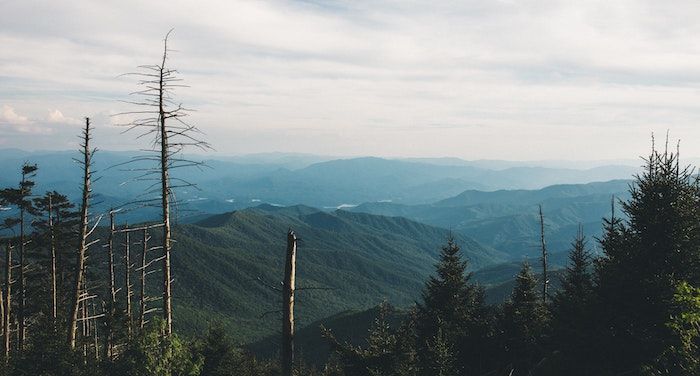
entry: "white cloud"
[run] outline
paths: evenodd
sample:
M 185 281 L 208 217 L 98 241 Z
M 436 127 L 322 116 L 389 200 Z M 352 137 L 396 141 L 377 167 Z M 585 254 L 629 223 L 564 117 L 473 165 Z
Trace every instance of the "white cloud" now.
M 695 1 L 661 2 L 649 0 L 592 1 L 578 2 L 548 0 L 436 2 L 398 1 L 307 2 L 287 1 L 142 1 L 130 0 L 114 3 L 69 0 L 59 3 L 47 1 L 8 2 L 0 15 L 0 45 L 12 54 L 0 54 L 0 97 L 17 104 L 25 118 L 71 124 L 85 116 L 120 112 L 130 107 L 118 101 L 136 88 L 132 79 L 116 77 L 141 64 L 157 63 L 162 35 L 174 26 L 172 63 L 191 87 L 179 91 L 178 100 L 198 110 L 192 117 L 220 152 L 293 151 L 355 155 L 449 155 L 470 158 L 624 158 L 644 153 L 651 130 L 666 131 L 692 145 L 700 142 L 700 45 L 695 41 L 700 33 L 700 3 Z M 63 148 L 74 140 L 73 127 L 54 127 L 50 145 Z M 131 135 L 98 139 L 113 148 L 139 148 Z M 20 147 L 30 148 L 41 140 L 35 137 L 17 138 Z M 110 121 L 95 122 L 106 134 Z M 45 108 L 61 108 L 46 115 Z
M 12 125 L 21 125 L 30 124 L 29 120 L 26 116 L 18 115 L 14 108 L 8 105 L 3 105 L 0 114 L 0 124 L 5 123 Z
M 49 113 L 47 117 L 47 121 L 51 123 L 76 125 L 81 123 L 79 121 L 73 118 L 64 116 L 62 112 L 57 109 L 53 110 L 49 110 Z

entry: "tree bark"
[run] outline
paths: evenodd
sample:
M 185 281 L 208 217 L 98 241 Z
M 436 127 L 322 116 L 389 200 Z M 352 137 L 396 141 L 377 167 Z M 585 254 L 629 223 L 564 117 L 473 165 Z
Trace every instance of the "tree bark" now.
M 294 359 L 294 333 L 295 329 L 294 322 L 294 303 L 296 264 L 297 238 L 294 232 L 290 230 L 287 235 L 287 243 L 285 269 L 285 273 L 283 285 L 283 305 L 282 346 L 281 367 L 283 376 L 291 376 L 292 374 Z

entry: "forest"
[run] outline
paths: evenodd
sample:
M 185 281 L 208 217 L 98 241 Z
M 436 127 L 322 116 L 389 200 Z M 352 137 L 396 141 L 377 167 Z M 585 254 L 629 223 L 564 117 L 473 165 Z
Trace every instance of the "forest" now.
M 119 115 L 130 119 L 120 126 L 145 144 L 147 152 L 116 168 L 132 172 L 134 181 L 146 182 L 148 189 L 121 206 L 99 211 L 92 185 L 99 178 L 93 166 L 100 153 L 93 145 L 91 120 L 86 118 L 78 143 L 81 199 L 73 203 L 63 191 L 36 192 L 35 180 L 43 168 L 28 161 L 17 168 L 17 184 L 0 189 L 0 206 L 2 210 L 0 328 L 3 337 L 1 375 L 219 375 L 388 375 L 506 375 L 700 375 L 700 181 L 695 170 L 682 164 L 677 151 L 652 146 L 642 171 L 628 186 L 628 199 L 610 197 L 610 215 L 602 220 L 600 237 L 586 237 L 582 230 L 572 239 L 565 270 L 548 274 L 549 256 L 545 224 L 546 207 L 540 206 L 539 260 L 523 262 L 504 303 L 487 301 L 485 288 L 474 280 L 470 262 L 489 260 L 488 249 L 467 258 L 461 248 L 470 240 L 448 233 L 431 236 L 432 247 L 441 248 L 429 278 L 410 288 L 422 289 L 419 301 L 394 307 L 389 299 L 372 311 L 370 328 L 355 341 L 343 340 L 337 333 L 349 329 L 320 325 L 314 335 L 330 349 L 329 357 L 313 362 L 296 346 L 297 320 L 305 315 L 304 305 L 295 306 L 296 296 L 315 290 L 333 296 L 333 288 L 307 284 L 295 271 L 304 268 L 304 257 L 297 258 L 297 249 L 303 250 L 305 234 L 302 229 L 275 229 L 276 234 L 263 233 L 273 227 L 261 223 L 257 237 L 271 236 L 280 240 L 277 264 L 284 267 L 277 284 L 262 279 L 239 281 L 238 288 L 254 285 L 280 298 L 277 310 L 256 313 L 279 317 L 278 346 L 266 356 L 241 344 L 238 329 L 205 317 L 206 329 L 178 331 L 178 299 L 193 299 L 179 294 L 179 276 L 203 267 L 198 258 L 178 259 L 198 229 L 173 225 L 178 199 L 177 190 L 194 188 L 192 183 L 176 175 L 181 168 L 206 168 L 182 152 L 191 148 L 210 150 L 199 129 L 188 122 L 191 110 L 176 101 L 175 90 L 186 87 L 168 64 L 167 36 L 161 61 L 123 76 L 135 79 L 139 86 L 128 102 L 135 110 Z M 154 219 L 132 223 L 119 219 L 132 213 L 156 208 Z M 206 283 L 225 283 L 213 279 L 187 288 L 194 298 L 210 293 Z M 337 236 L 350 218 L 339 219 L 335 216 Z M 249 261 L 231 268 L 255 268 L 258 264 Z M 409 280 L 407 276 L 395 275 L 396 287 Z M 232 242 L 218 245 L 220 250 L 240 246 Z M 226 217 L 212 216 L 209 223 L 225 221 Z M 420 252 L 401 250 L 420 259 Z M 265 220 L 251 215 L 240 220 Z M 358 281 L 346 277 L 342 283 L 352 284 Z M 196 312 L 183 310 L 182 315 L 196 316 Z M 304 347 L 303 352 L 312 354 L 316 349 Z

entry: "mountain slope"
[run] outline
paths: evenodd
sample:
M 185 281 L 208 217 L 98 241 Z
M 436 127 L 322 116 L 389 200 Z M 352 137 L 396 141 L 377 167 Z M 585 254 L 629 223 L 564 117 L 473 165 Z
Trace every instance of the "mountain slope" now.
M 580 224 L 589 237 L 600 236 L 601 218 L 609 216 L 612 196 L 623 199 L 628 197 L 628 180 L 616 180 L 607 182 L 583 184 L 556 185 L 537 190 L 504 190 L 489 192 L 469 190 L 451 198 L 427 205 L 404 205 L 384 202 L 363 204 L 349 210 L 379 215 L 400 216 L 424 223 L 451 229 L 476 239 L 480 243 L 505 252 L 515 259 L 519 259 L 525 256 L 534 256 L 537 252 L 540 228 L 537 205 L 542 204 L 545 218 L 545 231 L 551 252 L 566 251 Z
M 278 310 L 281 299 L 277 288 L 282 277 L 286 232 L 291 227 L 301 239 L 298 254 L 298 288 L 324 288 L 324 290 L 301 290 L 297 296 L 299 327 L 345 310 L 370 308 L 385 299 L 399 306 L 410 305 L 417 299 L 427 276 L 432 273 L 440 245 L 444 243 L 449 231 L 400 218 L 393 218 L 340 211 L 330 213 L 302 206 L 280 208 L 266 205 L 255 208 L 213 216 L 194 224 L 176 226 L 175 232 L 176 244 L 173 256 L 176 292 L 176 326 L 188 332 L 206 327 L 211 319 L 218 319 L 235 330 L 239 339 L 246 341 L 273 333 L 278 329 L 278 316 L 273 314 L 260 318 L 265 312 Z M 502 261 L 505 256 L 464 236 L 456 236 L 472 266 L 476 268 Z

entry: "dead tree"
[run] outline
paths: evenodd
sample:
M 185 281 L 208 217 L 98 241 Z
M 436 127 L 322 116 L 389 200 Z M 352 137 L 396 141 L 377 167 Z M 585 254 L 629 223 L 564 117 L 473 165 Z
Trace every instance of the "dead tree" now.
M 26 276 L 25 278 L 26 264 L 25 256 L 27 243 L 26 236 L 26 215 L 31 213 L 33 209 L 31 202 L 28 198 L 35 183 L 31 179 L 35 174 L 37 167 L 35 164 L 29 164 L 25 163 L 22 168 L 22 177 L 19 188 L 20 192 L 17 203 L 20 210 L 19 224 L 20 228 L 19 237 L 19 285 L 20 295 L 18 317 L 19 326 L 18 331 L 18 349 L 23 349 L 25 340 L 26 330 Z
M 114 263 L 114 246 L 115 224 L 115 211 L 112 207 L 109 212 L 110 220 L 110 228 L 107 246 L 108 252 L 108 272 L 110 296 L 110 302 L 108 310 L 109 312 L 109 321 L 107 331 L 107 337 L 105 349 L 107 358 L 111 358 L 113 353 L 114 321 L 116 306 L 115 270 Z
M 283 376 L 291 376 L 293 367 L 294 357 L 294 333 L 295 329 L 294 322 L 294 303 L 296 266 L 297 238 L 294 232 L 290 230 L 287 235 L 286 261 L 285 264 L 285 274 L 283 284 L 283 306 L 282 343 L 281 366 Z
M 543 304 L 547 305 L 546 304 L 547 300 L 548 286 L 549 282 L 548 277 L 548 272 L 547 251 L 545 239 L 544 226 L 544 220 L 542 208 L 542 205 L 539 205 L 540 234 L 541 246 L 541 259 L 543 274 L 542 296 Z
M 140 273 L 140 279 L 139 324 L 139 329 L 143 329 L 145 324 L 145 319 L 147 307 L 146 286 L 146 275 L 148 243 L 149 238 L 148 233 L 148 228 L 143 229 L 142 245 Z
M 96 227 L 99 219 L 91 230 L 89 227 L 89 208 L 91 193 L 92 172 L 91 169 L 93 155 L 96 149 L 90 149 L 91 132 L 90 119 L 86 118 L 84 127 L 81 138 L 82 139 L 81 150 L 82 160 L 78 161 L 83 169 L 83 184 L 80 215 L 79 238 L 79 244 L 76 253 L 76 262 L 74 286 L 70 303 L 70 308 L 68 320 L 68 332 L 67 341 L 71 349 L 75 349 L 76 343 L 78 318 L 82 303 L 89 298 L 86 289 L 82 289 L 85 285 L 85 278 L 84 273 L 86 265 L 86 254 L 88 247 L 97 241 L 88 242 L 89 237 Z
M 47 218 L 49 230 L 50 242 L 51 271 L 51 295 L 52 293 L 51 313 L 54 323 L 57 317 L 57 295 L 56 258 L 56 254 L 55 233 L 53 219 L 53 201 L 52 194 L 48 193 L 48 209 Z
M 191 183 L 172 177 L 171 172 L 177 168 L 191 166 L 201 166 L 202 162 L 195 162 L 181 157 L 181 151 L 187 147 L 195 147 L 205 150 L 210 149 L 209 144 L 199 139 L 197 134 L 202 133 L 195 127 L 184 120 L 189 114 L 190 110 L 175 102 L 173 98 L 174 90 L 179 87 L 186 87 L 177 76 L 177 71 L 167 67 L 169 31 L 164 38 L 164 47 L 160 62 L 155 65 L 140 66 L 141 71 L 127 74 L 138 77 L 142 90 L 131 93 L 139 97 L 138 100 L 126 102 L 144 109 L 139 111 L 126 112 L 116 115 L 133 116 L 140 118 L 121 125 L 127 126 L 127 131 L 138 128 L 144 132 L 138 137 L 147 136 L 153 137 L 152 145 L 154 154 L 135 158 L 131 161 L 154 161 L 157 167 L 144 169 L 140 168 L 134 169 L 142 174 L 133 180 L 157 181 L 145 193 L 157 195 L 155 199 L 140 200 L 143 205 L 149 203 L 160 206 L 163 226 L 162 245 L 163 256 L 162 261 L 163 276 L 162 285 L 162 312 L 168 336 L 172 333 L 172 291 L 171 256 L 172 244 L 171 221 L 171 206 L 173 202 L 173 189 L 180 187 L 193 187 Z
M 11 346 L 11 297 L 12 275 L 12 247 L 9 243 L 6 245 L 5 260 L 5 297 L 4 301 L 5 305 L 4 313 L 3 346 L 6 363 L 9 359 Z
M 126 306 L 127 329 L 129 337 L 131 336 L 132 328 L 132 286 L 130 280 L 131 269 L 130 250 L 130 231 L 125 232 L 124 255 L 124 282 Z

